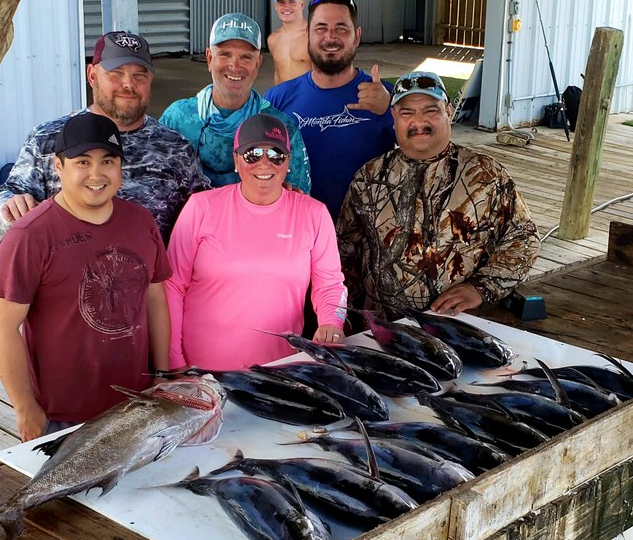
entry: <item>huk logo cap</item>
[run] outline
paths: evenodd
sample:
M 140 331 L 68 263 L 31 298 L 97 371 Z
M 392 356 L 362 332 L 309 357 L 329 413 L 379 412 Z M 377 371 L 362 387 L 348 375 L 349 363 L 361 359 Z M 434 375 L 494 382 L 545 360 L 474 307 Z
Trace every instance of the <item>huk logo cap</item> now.
M 249 149 L 261 145 L 268 145 L 279 150 L 283 153 L 290 154 L 290 147 L 288 131 L 284 123 L 276 117 L 265 113 L 259 113 L 248 118 L 241 124 L 236 133 L 234 140 L 234 151 L 240 154 Z
M 226 41 L 235 39 L 245 41 L 259 51 L 261 48 L 261 31 L 259 26 L 256 21 L 244 14 L 240 13 L 229 13 L 216 20 L 211 30 L 209 41 L 209 46 L 217 45 Z
M 153 65 L 148 43 L 143 37 L 133 34 L 119 31 L 108 33 L 100 37 L 95 45 L 93 56 L 92 64 L 96 65 L 100 63 L 106 71 L 111 71 L 125 64 L 137 64 L 143 66 L 153 73 L 156 71 Z
M 115 123 L 107 117 L 87 112 L 72 116 L 66 123 L 56 138 L 55 155 L 63 154 L 67 157 L 72 159 L 90 150 L 98 148 L 106 150 L 119 157 L 123 157 L 123 151 L 120 133 Z

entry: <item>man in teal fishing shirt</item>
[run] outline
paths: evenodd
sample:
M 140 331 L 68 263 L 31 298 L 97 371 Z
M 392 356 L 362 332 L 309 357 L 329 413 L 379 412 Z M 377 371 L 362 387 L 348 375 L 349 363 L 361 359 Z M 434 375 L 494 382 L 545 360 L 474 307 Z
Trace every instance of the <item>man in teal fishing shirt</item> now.
M 176 101 L 167 108 L 160 119 L 161 123 L 178 131 L 188 139 L 201 160 L 204 172 L 215 187 L 239 182 L 233 159 L 233 140 L 238 126 L 248 117 L 263 112 L 280 118 L 287 126 L 291 139 L 291 162 L 287 179 L 289 184 L 308 194 L 311 187 L 309 163 L 304 143 L 296 124 L 286 115 L 273 107 L 252 88 L 262 63 L 261 48 L 261 32 L 257 22 L 242 13 L 229 13 L 217 19 L 213 25 L 206 54 L 208 69 L 211 74 L 213 83 L 204 88 L 194 97 Z

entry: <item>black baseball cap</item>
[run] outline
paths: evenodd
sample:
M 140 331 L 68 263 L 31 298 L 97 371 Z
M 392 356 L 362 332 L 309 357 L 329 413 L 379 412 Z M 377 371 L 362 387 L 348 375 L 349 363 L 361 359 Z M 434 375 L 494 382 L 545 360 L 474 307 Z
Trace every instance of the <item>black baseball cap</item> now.
M 234 138 L 234 151 L 240 154 L 249 149 L 258 145 L 270 145 L 280 150 L 284 153 L 289 154 L 290 150 L 289 134 L 285 124 L 277 117 L 264 113 L 259 113 L 249 117 L 239 126 Z
M 55 155 L 63 154 L 67 157 L 72 159 L 90 150 L 98 148 L 107 150 L 123 159 L 123 151 L 120 133 L 115 123 L 107 117 L 89 112 L 84 112 L 70 118 L 63 127 L 56 139 Z

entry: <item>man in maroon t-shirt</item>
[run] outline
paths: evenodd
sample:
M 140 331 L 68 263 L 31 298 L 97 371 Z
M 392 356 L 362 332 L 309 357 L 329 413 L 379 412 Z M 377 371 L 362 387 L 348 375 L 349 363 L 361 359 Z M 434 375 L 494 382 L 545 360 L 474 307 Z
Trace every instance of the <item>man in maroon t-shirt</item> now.
M 123 155 L 120 134 L 115 124 L 105 116 L 87 113 L 71 117 L 55 141 L 55 168 L 61 179 L 61 191 L 35 208 L 13 226 L 0 243 L 0 377 L 15 408 L 18 432 L 23 441 L 90 419 L 125 398 L 110 387 L 114 384 L 138 390 L 150 387 L 149 370 L 168 369 L 169 317 L 163 283 L 171 274 L 163 243 L 152 215 L 138 204 L 114 197 L 121 184 Z

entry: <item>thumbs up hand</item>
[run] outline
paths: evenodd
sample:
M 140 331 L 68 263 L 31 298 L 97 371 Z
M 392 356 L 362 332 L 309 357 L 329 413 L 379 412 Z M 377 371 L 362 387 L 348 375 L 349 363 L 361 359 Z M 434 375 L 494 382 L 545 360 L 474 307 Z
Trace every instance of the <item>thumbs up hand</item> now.
M 373 65 L 371 71 L 372 81 L 358 84 L 358 103 L 348 104 L 348 109 L 353 110 L 368 110 L 373 113 L 378 115 L 382 115 L 388 110 L 390 102 L 390 94 L 383 84 L 380 78 L 378 65 Z

